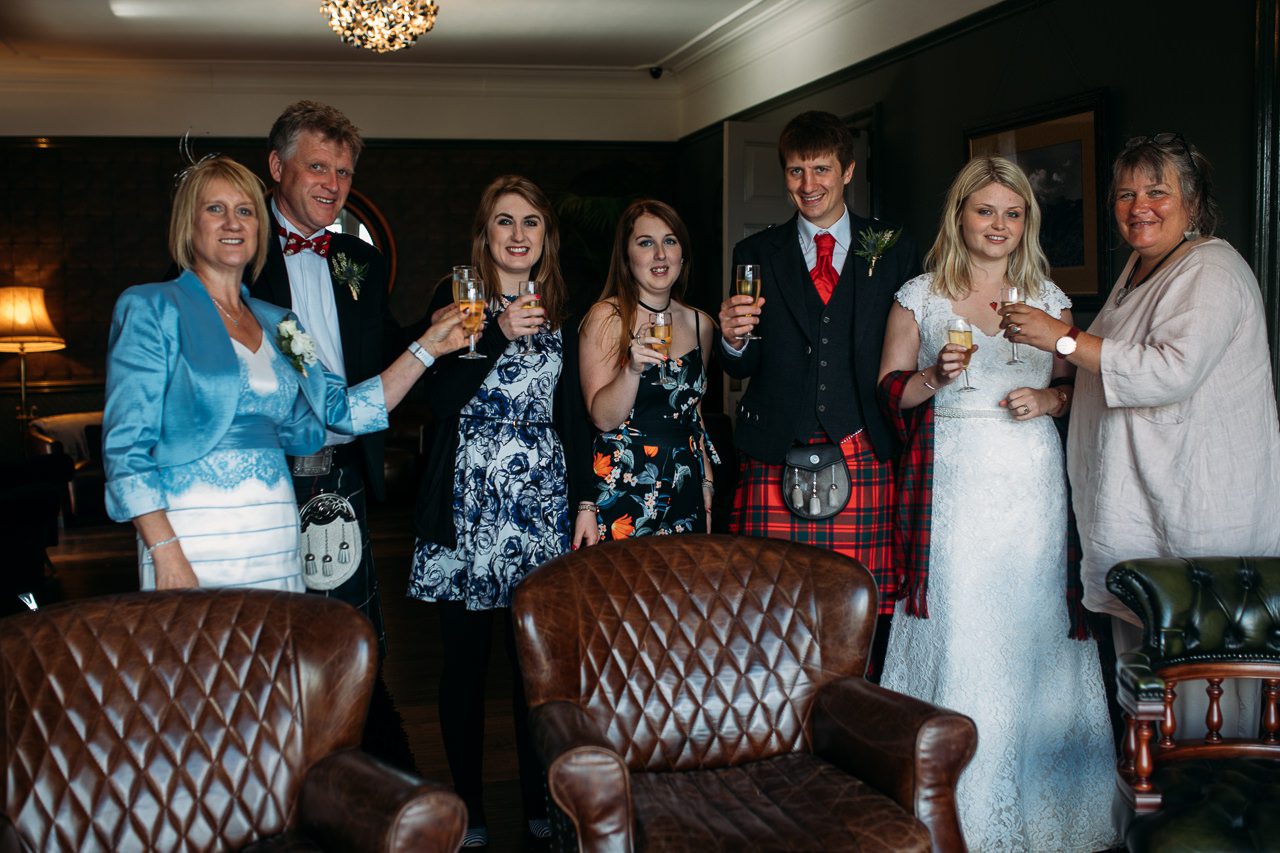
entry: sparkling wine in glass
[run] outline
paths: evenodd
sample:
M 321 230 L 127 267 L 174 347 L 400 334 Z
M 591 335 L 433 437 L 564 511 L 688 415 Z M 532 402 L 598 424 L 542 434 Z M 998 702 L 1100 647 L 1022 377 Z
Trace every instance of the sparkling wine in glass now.
M 977 390 L 970 382 L 968 367 L 973 343 L 972 329 L 969 323 L 961 318 L 954 318 L 948 322 L 947 329 L 948 343 L 957 344 L 966 348 L 966 352 L 964 356 L 963 384 L 959 390 L 964 391 L 973 391 Z
M 469 335 L 469 351 L 460 357 L 464 359 L 480 359 L 484 357 L 475 351 L 476 337 L 483 327 L 486 299 L 483 280 L 458 274 L 456 267 L 453 282 L 453 290 L 454 302 L 462 312 L 462 327 L 464 332 Z
M 735 294 L 751 296 L 754 302 L 759 300 L 761 287 L 761 265 L 755 264 L 741 264 L 736 266 L 735 285 Z M 762 337 L 749 333 L 743 336 L 743 340 L 760 340 Z
M 650 345 L 653 349 L 666 358 L 669 356 L 672 333 L 671 316 L 669 312 L 653 312 L 649 314 L 651 336 L 660 340 Z M 653 384 L 664 385 L 667 377 L 667 364 L 665 360 L 659 367 L 659 381 Z
M 999 311 L 1003 318 L 1008 309 L 1015 305 L 1025 301 L 1025 296 L 1019 287 L 1013 286 L 1005 286 L 1000 289 L 1000 302 Z M 1006 364 L 1020 364 L 1025 363 L 1019 357 L 1019 345 L 1011 340 L 1011 357 Z
M 526 311 L 533 310 L 539 307 L 541 296 L 538 281 L 534 280 L 518 282 L 517 296 L 530 295 L 534 299 L 525 307 Z M 522 337 L 524 353 L 529 354 L 534 352 L 533 337 L 531 333 Z

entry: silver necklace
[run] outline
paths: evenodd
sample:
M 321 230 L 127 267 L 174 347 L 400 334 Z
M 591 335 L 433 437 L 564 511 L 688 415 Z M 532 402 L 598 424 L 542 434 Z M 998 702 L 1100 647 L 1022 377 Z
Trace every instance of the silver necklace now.
M 216 307 L 220 310 L 233 325 L 238 328 L 240 326 L 240 322 L 237 318 L 232 316 L 225 306 L 215 297 L 211 294 L 208 294 Z

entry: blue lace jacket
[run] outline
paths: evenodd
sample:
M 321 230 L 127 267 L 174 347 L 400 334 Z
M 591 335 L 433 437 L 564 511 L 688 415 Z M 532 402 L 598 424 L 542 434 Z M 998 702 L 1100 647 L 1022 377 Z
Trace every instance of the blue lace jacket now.
M 215 305 L 194 272 L 187 271 L 174 281 L 130 287 L 119 297 L 114 310 L 109 340 L 103 435 L 103 455 L 107 478 L 106 502 L 109 515 L 120 522 L 167 507 L 158 469 L 189 463 L 213 451 L 230 427 L 237 407 L 240 388 L 239 364 Z M 314 453 L 324 444 L 326 428 L 353 436 L 387 428 L 387 416 L 381 380 L 376 376 L 348 389 L 342 379 L 316 363 L 299 376 L 300 392 L 290 419 L 278 425 L 278 440 L 285 453 L 296 455 Z M 248 296 L 246 287 L 241 294 L 263 329 L 266 342 L 278 347 L 277 327 L 283 319 L 297 319 L 291 312 Z

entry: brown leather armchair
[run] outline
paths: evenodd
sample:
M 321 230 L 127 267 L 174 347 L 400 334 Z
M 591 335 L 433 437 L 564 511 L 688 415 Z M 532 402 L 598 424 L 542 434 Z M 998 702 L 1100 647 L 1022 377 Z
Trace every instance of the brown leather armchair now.
M 875 623 L 877 594 L 870 574 L 856 562 L 831 552 L 783 541 L 740 537 L 680 535 L 608 543 L 563 556 L 533 571 L 516 590 L 513 605 L 533 738 L 547 770 L 550 797 L 561 813 L 552 820 L 559 843 L 585 851 L 894 850 L 964 850 L 955 805 L 955 784 L 977 745 L 971 719 L 880 688 L 863 678 Z
M 1107 587 L 1143 621 L 1143 646 L 1117 656 L 1117 697 L 1126 721 L 1124 752 L 1119 768 L 1119 786 L 1137 815 L 1125 837 L 1129 850 L 1274 850 L 1280 842 L 1280 557 L 1209 557 L 1130 560 L 1116 565 L 1107 574 Z M 1234 738 L 1223 735 L 1222 682 L 1230 677 L 1261 681 L 1261 706 L 1256 738 Z M 1204 737 L 1178 737 L 1186 722 L 1178 719 L 1174 701 L 1179 691 L 1204 690 L 1208 700 Z
M 357 751 L 374 676 L 376 648 L 371 628 L 355 609 L 323 597 L 263 591 L 186 590 L 127 594 L 80 601 L 0 620 L 0 751 L 6 771 L 0 779 L 0 851 L 251 850 L 450 851 L 458 848 L 466 825 L 465 805 L 451 791 L 392 769 Z

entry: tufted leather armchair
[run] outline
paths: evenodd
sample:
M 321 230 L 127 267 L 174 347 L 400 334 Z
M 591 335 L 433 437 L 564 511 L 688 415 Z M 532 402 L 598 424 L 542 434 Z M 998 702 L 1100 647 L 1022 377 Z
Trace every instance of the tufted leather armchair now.
M 457 849 L 466 825 L 465 807 L 451 791 L 398 772 L 357 751 L 374 675 L 376 649 L 371 628 L 355 609 L 323 597 L 264 591 L 184 591 L 136 593 L 85 600 L 0 620 L 0 748 L 5 770 L 0 785 L 0 851 L 178 851 L 251 850 L 451 851 Z
M 1276 849 L 1280 833 L 1280 558 L 1145 559 L 1122 562 L 1109 570 L 1107 588 L 1140 617 L 1144 627 L 1144 646 L 1117 658 L 1118 698 L 1127 722 L 1124 752 L 1119 769 L 1119 785 L 1139 815 L 1126 834 L 1129 849 L 1230 850 Z M 1262 708 L 1256 740 L 1241 740 L 1222 736 L 1221 683 L 1229 677 L 1262 681 Z M 1208 698 L 1205 737 L 1179 739 L 1174 700 L 1178 693 L 1202 682 Z
M 895 850 L 964 850 L 954 799 L 956 781 L 977 746 L 971 719 L 880 688 L 863 678 L 875 623 L 877 594 L 870 574 L 854 560 L 808 546 L 759 538 L 683 535 L 607 543 L 557 558 L 529 575 L 516 591 L 513 608 L 534 741 L 548 774 L 549 794 L 561 813 L 553 820 L 558 841 L 584 851 Z

